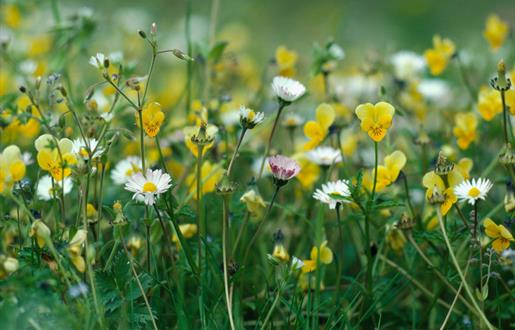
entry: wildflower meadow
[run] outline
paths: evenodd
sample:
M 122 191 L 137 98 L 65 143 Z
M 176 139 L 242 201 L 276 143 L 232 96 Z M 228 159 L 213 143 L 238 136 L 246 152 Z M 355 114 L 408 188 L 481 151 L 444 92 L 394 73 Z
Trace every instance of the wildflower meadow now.
M 515 325 L 515 252 L 512 248 L 515 213 L 515 33 L 515 1 L 403 1 L 245 1 L 227 0 L 127 1 L 3 0 L 0 4 L 0 329 L 513 329 Z

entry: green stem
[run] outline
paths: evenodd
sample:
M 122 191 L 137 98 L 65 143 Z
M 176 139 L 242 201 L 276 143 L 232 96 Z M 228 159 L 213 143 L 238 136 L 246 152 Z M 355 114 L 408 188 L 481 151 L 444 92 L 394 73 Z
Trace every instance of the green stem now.
M 235 328 L 232 312 L 232 300 L 229 291 L 229 287 L 228 264 L 227 255 L 228 243 L 227 232 L 229 224 L 229 196 L 224 194 L 223 199 L 223 208 L 222 231 L 222 241 L 223 263 L 223 276 L 226 301 L 228 316 L 230 324 L 232 330 L 236 329 Z
M 262 326 L 261 325 L 261 330 L 264 330 L 268 324 L 274 311 L 279 301 L 280 296 L 282 291 L 282 287 L 279 287 L 277 291 L 277 293 L 275 297 L 271 307 L 268 312 L 266 316 Z
M 439 207 L 436 207 L 437 215 L 440 227 L 441 230 L 452 261 L 457 271 L 460 278 L 464 284 L 465 290 L 474 307 L 479 314 L 480 318 L 489 329 L 494 329 L 493 327 L 484 314 L 478 305 L 467 282 L 465 277 L 462 272 L 456 257 L 453 251 L 448 237 L 446 231 L 441 212 Z
M 272 128 L 265 150 L 262 161 L 260 166 L 260 170 L 257 179 L 259 180 L 262 176 L 262 175 L 267 156 L 268 157 L 273 138 L 282 110 L 285 108 L 286 104 L 284 101 L 279 100 L 279 105 L 276 117 L 275 118 Z
M 240 147 L 247 129 L 246 127 L 243 127 L 239 138 L 238 142 L 231 159 L 227 170 L 227 175 L 229 178 L 233 167 L 234 162 L 236 158 Z

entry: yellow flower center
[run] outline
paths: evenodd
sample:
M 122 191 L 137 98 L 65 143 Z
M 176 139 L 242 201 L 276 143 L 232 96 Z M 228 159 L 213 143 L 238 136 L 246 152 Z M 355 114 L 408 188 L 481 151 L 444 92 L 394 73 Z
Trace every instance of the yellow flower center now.
M 468 193 L 469 196 L 475 198 L 479 196 L 480 194 L 480 190 L 478 188 L 474 187 L 470 189 Z
M 248 119 L 249 121 L 253 121 L 253 120 L 255 116 L 255 112 L 253 111 L 249 111 L 248 115 Z
M 143 186 L 143 192 L 148 192 L 152 193 L 158 190 L 155 184 L 151 182 L 146 182 Z

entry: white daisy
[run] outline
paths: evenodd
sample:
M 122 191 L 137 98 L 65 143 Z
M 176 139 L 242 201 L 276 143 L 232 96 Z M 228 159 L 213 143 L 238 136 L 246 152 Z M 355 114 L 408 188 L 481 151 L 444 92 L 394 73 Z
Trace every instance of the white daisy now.
M 89 60 L 89 64 L 90 64 L 98 69 L 103 69 L 104 67 L 104 62 L 106 58 L 106 56 L 102 53 L 98 53 L 94 56 L 91 56 Z
M 239 111 L 240 119 L 240 123 L 241 123 L 243 127 L 251 129 L 263 122 L 264 118 L 264 113 L 262 112 L 255 112 L 255 111 L 244 106 L 241 106 Z
M 413 52 L 409 51 L 401 51 L 394 54 L 393 55 L 390 60 L 393 66 L 395 76 L 400 79 L 409 80 L 415 78 L 422 72 L 426 65 L 423 57 Z
M 342 161 L 342 159 L 340 151 L 331 147 L 326 146 L 322 146 L 307 152 L 306 153 L 307 158 L 312 162 L 318 164 L 316 165 L 329 166 L 334 163 L 338 163 Z
M 161 194 L 167 191 L 171 186 L 171 180 L 170 175 L 163 173 L 161 169 L 155 170 L 147 169 L 145 176 L 141 171 L 131 176 L 125 186 L 125 189 L 129 191 L 134 192 L 133 199 L 137 199 L 139 201 L 143 201 L 147 205 L 152 205 L 155 203 L 155 199 Z
M 94 138 L 88 138 L 86 142 L 83 138 L 78 138 L 73 141 L 72 152 L 76 154 L 77 156 L 87 160 L 91 158 L 92 159 L 99 158 L 104 152 L 104 148 L 100 147 L 97 140 Z M 89 151 L 87 150 L 89 146 Z
M 272 83 L 272 88 L 275 95 L 282 100 L 288 102 L 292 102 L 296 100 L 302 96 L 307 91 L 304 85 L 297 81 L 292 79 L 280 76 L 275 76 Z
M 460 201 L 466 201 L 473 206 L 478 199 L 484 200 L 487 194 L 493 186 L 493 185 L 489 179 L 478 178 L 478 179 L 466 180 L 454 187 L 454 193 Z
M 317 189 L 314 193 L 312 197 L 326 204 L 328 204 L 330 209 L 335 209 L 338 202 L 348 202 L 343 199 L 338 199 L 334 197 L 349 197 L 351 194 L 349 187 L 349 180 L 339 180 L 337 181 L 332 181 L 322 185 L 322 189 Z
M 56 191 L 62 187 L 62 181 L 58 180 L 54 180 L 54 185 L 52 185 L 52 179 L 49 175 L 45 175 L 39 179 L 37 185 L 37 189 L 36 194 L 39 199 L 45 201 L 51 200 L 52 198 L 56 198 L 60 197 L 60 192 Z M 73 184 L 72 180 L 69 176 L 64 179 L 64 195 L 68 194 L 72 190 Z
M 142 167 L 142 163 L 141 158 L 135 156 L 131 156 L 117 163 L 115 167 L 111 173 L 111 177 L 114 182 L 121 185 L 126 183 L 131 176 L 138 172 L 141 172 Z

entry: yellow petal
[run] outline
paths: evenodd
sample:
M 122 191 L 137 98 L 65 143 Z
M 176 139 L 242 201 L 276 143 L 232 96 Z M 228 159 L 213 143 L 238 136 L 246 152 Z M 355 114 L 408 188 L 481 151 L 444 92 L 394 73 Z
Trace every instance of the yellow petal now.
M 508 248 L 510 244 L 508 240 L 502 238 L 498 238 L 493 241 L 492 244 L 493 249 L 500 254 L 501 253 L 506 249 Z
M 403 152 L 399 151 L 394 151 L 393 153 L 385 157 L 384 162 L 385 162 L 385 166 L 388 171 L 389 172 L 391 181 L 394 182 L 397 178 L 400 172 L 405 165 L 407 160 L 405 155 Z
M 317 121 L 324 130 L 328 130 L 331 125 L 333 124 L 335 117 L 335 112 L 332 106 L 326 103 L 322 103 L 317 107 L 316 112 L 316 119 Z
M 433 171 L 432 171 L 425 174 L 422 181 L 423 186 L 429 189 L 432 188 L 430 189 L 436 188 L 441 194 L 445 190 L 445 186 L 443 181 L 440 176 L 439 176 Z
M 496 238 L 500 236 L 500 231 L 497 224 L 494 222 L 489 218 L 488 218 L 484 220 L 483 225 L 484 226 L 486 235 L 492 238 Z

